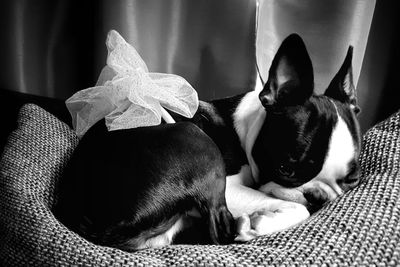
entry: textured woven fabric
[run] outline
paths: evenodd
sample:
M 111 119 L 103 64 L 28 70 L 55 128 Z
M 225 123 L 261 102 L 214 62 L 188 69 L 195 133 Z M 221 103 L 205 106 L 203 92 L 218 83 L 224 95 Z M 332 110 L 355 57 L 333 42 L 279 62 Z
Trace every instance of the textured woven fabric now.
M 56 185 L 65 165 L 78 141 L 72 131 L 64 124 L 42 109 L 29 103 L 20 112 L 18 128 L 11 134 L 1 160 L 0 171 L 0 265 L 57 266 L 83 265 L 88 266 L 211 266 L 310 265 L 336 265 L 340 266 L 353 265 L 357 266 L 370 265 L 394 266 L 400 264 L 400 179 L 399 175 L 400 155 L 400 113 L 395 114 L 369 131 L 364 137 L 361 156 L 362 182 L 359 186 L 326 206 L 301 225 L 286 231 L 268 236 L 260 237 L 248 243 L 222 246 L 204 245 L 200 246 L 176 245 L 130 253 L 110 248 L 97 246 L 84 240 L 64 227 L 52 216 L 51 209 L 55 204 Z

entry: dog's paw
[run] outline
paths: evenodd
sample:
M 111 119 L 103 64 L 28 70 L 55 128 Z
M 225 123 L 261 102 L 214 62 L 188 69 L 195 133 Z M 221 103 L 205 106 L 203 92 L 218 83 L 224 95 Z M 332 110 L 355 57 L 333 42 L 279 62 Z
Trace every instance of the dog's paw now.
M 225 244 L 230 243 L 233 241 L 235 233 L 235 221 L 232 215 L 226 206 L 223 206 L 218 209 L 217 215 L 218 217 L 218 221 L 219 243 L 221 244 Z
M 211 230 L 210 228 L 211 238 L 214 244 L 227 244 L 233 242 L 235 234 L 235 221 L 233 217 L 226 206 L 222 206 L 214 210 L 210 215 L 210 224 Z
M 258 236 L 270 234 L 288 229 L 289 228 L 295 226 L 304 221 L 310 216 L 310 214 L 305 206 L 297 203 L 287 202 L 283 202 L 273 210 L 264 209 L 257 211 L 250 215 L 245 214 L 238 218 L 237 223 L 237 236 L 234 241 L 248 241 Z
M 244 214 L 238 218 L 236 222 L 237 234 L 236 238 L 235 239 L 236 242 L 244 242 L 249 241 L 260 235 L 255 231 L 257 230 L 252 229 L 249 215 L 245 214 Z

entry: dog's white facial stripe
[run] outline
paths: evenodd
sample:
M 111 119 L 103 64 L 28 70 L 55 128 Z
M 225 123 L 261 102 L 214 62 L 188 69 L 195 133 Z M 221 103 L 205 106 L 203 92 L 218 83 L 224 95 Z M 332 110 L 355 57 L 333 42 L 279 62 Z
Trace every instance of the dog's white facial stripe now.
M 242 147 L 246 153 L 247 158 L 249 162 L 250 167 L 252 171 L 253 178 L 258 182 L 258 175 L 259 171 L 257 167 L 251 154 L 252 152 L 252 148 L 263 124 L 266 116 L 266 112 L 260 101 L 258 97 L 259 92 L 253 91 L 245 95 L 245 96 L 239 104 L 233 116 L 234 123 L 235 129 L 239 137 Z
M 345 177 L 349 171 L 350 164 L 355 158 L 356 154 L 354 141 L 349 129 L 342 117 L 339 114 L 336 108 L 336 111 L 338 118 L 336 125 L 335 125 L 331 135 L 328 152 L 321 170 L 316 177 L 302 186 L 302 188 L 306 188 L 321 182 L 329 186 L 334 192 L 330 190 L 326 190 L 330 199 L 333 199 L 342 194 L 343 191 L 337 182 L 340 179 Z
M 340 188 L 337 184 L 337 179 L 344 178 L 347 174 L 349 170 L 349 164 L 354 160 L 356 151 L 355 152 L 355 148 L 354 141 L 349 129 L 344 121 L 337 111 L 336 111 L 338 118 L 337 122 L 332 132 L 329 144 L 329 149 L 325 161 L 319 174 L 313 179 L 317 180 L 322 181 L 334 187 L 335 191 L 340 194 L 342 193 Z

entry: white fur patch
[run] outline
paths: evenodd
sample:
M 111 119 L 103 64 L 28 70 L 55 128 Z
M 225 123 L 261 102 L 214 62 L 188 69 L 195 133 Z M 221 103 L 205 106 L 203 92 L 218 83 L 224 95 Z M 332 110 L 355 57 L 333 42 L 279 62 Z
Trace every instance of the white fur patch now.
M 258 182 L 258 175 L 259 171 L 257 167 L 251 154 L 252 148 L 260 130 L 264 122 L 266 116 L 266 112 L 260 101 L 258 97 L 259 92 L 254 91 L 247 93 L 239 104 L 233 116 L 235 129 L 239 137 L 242 147 L 246 153 L 254 179 Z
M 184 220 L 185 219 L 181 217 L 165 232 L 164 233 L 146 240 L 141 244 L 139 245 L 137 249 L 156 248 L 162 247 L 171 244 L 176 234 L 183 230 L 185 226 Z
M 337 180 L 345 177 L 349 170 L 349 165 L 356 155 L 355 146 L 353 138 L 348 127 L 341 116 L 339 114 L 336 109 L 338 120 L 332 132 L 329 145 L 329 149 L 322 168 L 319 174 L 309 182 L 302 186 L 307 188 L 307 184 L 315 182 L 322 183 L 329 186 L 333 191 L 326 189 L 329 197 L 333 199 L 338 195 L 343 193 L 341 187 L 337 184 Z

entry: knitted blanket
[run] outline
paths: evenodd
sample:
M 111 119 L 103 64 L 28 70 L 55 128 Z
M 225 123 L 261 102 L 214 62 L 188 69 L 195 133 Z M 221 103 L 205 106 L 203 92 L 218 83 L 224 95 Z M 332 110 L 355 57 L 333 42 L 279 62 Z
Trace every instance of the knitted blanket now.
M 0 266 L 7 266 L 163 266 L 169 265 L 180 266 L 244 266 L 277 265 L 336 265 L 340 266 L 353 265 L 371 265 L 394 266 L 400 264 L 400 179 L 399 175 L 400 155 L 400 111 L 367 132 L 363 139 L 363 147 L 361 155 L 362 181 L 360 185 L 327 205 L 308 219 L 305 223 L 283 232 L 257 238 L 247 243 L 221 246 L 211 245 L 173 245 L 158 249 L 148 249 L 133 253 L 129 253 L 116 249 L 94 245 L 69 230 L 56 220 L 51 211 L 57 199 L 57 183 L 67 162 L 78 142 L 77 138 L 69 127 L 41 108 L 32 104 L 27 104 L 20 110 L 18 127 L 10 136 L 0 161 Z

